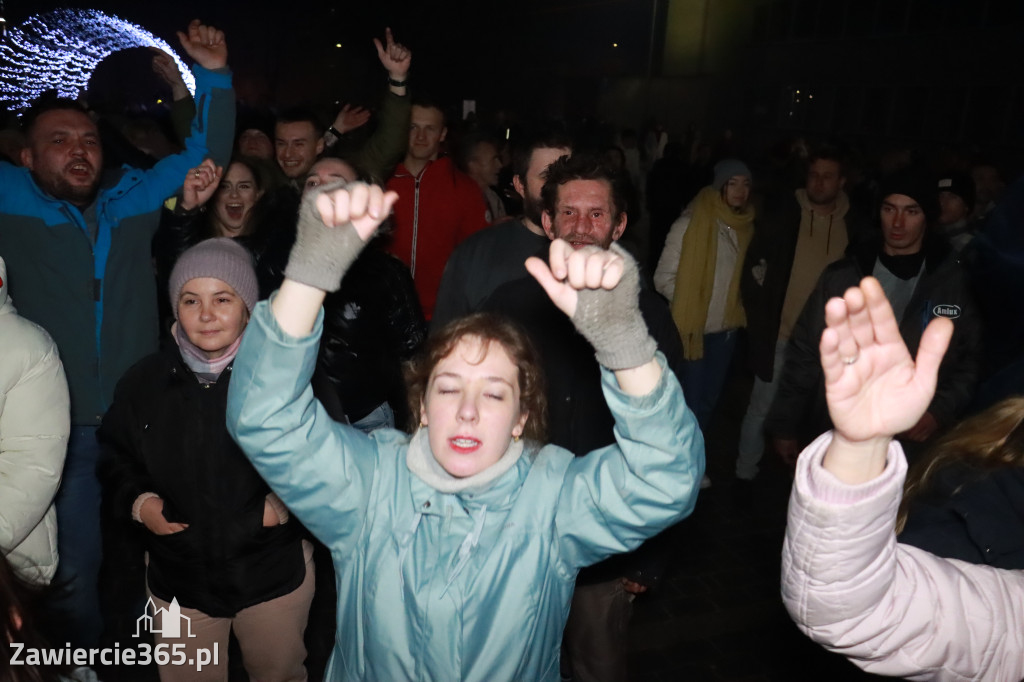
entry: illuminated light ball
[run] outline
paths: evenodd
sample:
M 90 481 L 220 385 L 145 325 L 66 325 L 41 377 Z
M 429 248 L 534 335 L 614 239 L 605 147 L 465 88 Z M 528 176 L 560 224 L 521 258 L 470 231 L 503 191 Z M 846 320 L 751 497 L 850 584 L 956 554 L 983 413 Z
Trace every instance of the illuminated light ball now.
M 35 15 L 10 30 L 0 44 L 0 102 L 13 110 L 23 110 L 44 91 L 56 90 L 61 97 L 78 98 L 98 64 L 113 52 L 136 47 L 157 47 L 172 56 L 190 92 L 195 94 L 195 82 L 190 70 L 168 44 L 139 26 L 114 16 L 94 10 L 60 9 L 51 12 Z

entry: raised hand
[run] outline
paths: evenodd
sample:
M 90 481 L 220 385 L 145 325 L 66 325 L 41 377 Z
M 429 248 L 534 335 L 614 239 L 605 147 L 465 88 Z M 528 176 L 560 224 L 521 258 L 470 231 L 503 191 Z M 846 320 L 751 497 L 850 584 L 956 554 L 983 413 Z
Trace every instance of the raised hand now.
M 411 51 L 403 45 L 394 41 L 390 28 L 385 28 L 385 45 L 378 39 L 374 37 L 374 43 L 377 49 L 378 57 L 392 79 L 398 81 L 405 81 L 411 64 Z
M 187 32 L 176 32 L 184 50 L 197 63 L 209 70 L 224 68 L 227 64 L 227 48 L 224 33 L 214 27 L 203 24 L 197 18 L 188 25 Z
M 380 186 L 361 183 L 351 183 L 346 187 L 330 189 L 319 193 L 316 197 L 315 204 L 322 223 L 329 228 L 339 228 L 350 222 L 362 241 L 367 242 L 376 229 L 388 216 L 398 196 L 394 191 L 385 192 Z
M 575 251 L 565 240 L 557 239 L 551 242 L 549 253 L 549 264 L 537 257 L 529 257 L 525 264 L 527 270 L 539 282 L 555 305 L 571 318 L 575 315 L 578 301 L 578 292 L 583 289 L 614 289 L 623 275 L 623 259 L 618 253 L 595 246 L 589 246 Z
M 175 101 L 182 99 L 190 94 L 178 68 L 177 64 L 170 55 L 156 47 L 149 47 L 150 51 L 154 53 L 152 61 L 152 70 L 172 89 L 172 97 Z
M 370 111 L 362 107 L 356 107 L 346 104 L 341 109 L 333 123 L 333 126 L 339 133 L 344 134 L 365 125 L 369 120 L 371 116 Z
M 837 436 L 854 443 L 887 438 L 914 427 L 922 418 L 935 392 L 939 367 L 953 332 L 953 322 L 938 317 L 930 323 L 922 336 L 916 360 L 912 359 L 901 336 L 892 310 L 878 281 L 868 276 L 856 287 L 850 288 L 843 297 L 830 300 L 826 306 L 826 328 L 822 335 L 820 350 L 828 406 Z
M 206 204 L 218 188 L 224 171 L 223 167 L 216 166 L 211 159 L 206 159 L 198 166 L 188 171 L 183 184 L 183 192 L 181 204 L 182 209 L 189 211 Z
M 598 363 L 615 372 L 621 388 L 636 395 L 645 395 L 656 383 L 662 372 L 654 358 L 657 347 L 639 310 L 639 277 L 635 260 L 615 243 L 607 250 L 591 245 L 575 251 L 565 240 L 557 239 L 551 243 L 548 263 L 534 256 L 526 260 L 526 268 L 540 284 L 555 305 L 569 316 L 578 332 L 588 340 L 595 350 Z M 628 387 L 621 370 L 644 369 L 641 382 L 628 381 Z

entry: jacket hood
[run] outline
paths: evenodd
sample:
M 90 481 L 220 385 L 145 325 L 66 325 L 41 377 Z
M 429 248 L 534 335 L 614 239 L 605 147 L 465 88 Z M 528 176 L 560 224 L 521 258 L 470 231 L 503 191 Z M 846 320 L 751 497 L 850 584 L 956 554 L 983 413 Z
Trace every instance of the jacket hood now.
M 0 314 L 14 312 L 13 304 L 8 293 L 8 288 L 6 266 L 5 261 L 0 256 Z

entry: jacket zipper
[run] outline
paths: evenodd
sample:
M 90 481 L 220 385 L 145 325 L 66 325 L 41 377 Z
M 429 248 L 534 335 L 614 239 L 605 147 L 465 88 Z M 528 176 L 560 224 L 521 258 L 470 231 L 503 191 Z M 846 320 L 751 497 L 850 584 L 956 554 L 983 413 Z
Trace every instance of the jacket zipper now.
M 416 271 L 416 261 L 418 234 L 418 215 L 419 205 L 420 183 L 423 172 L 421 171 L 420 175 L 416 176 L 414 183 L 415 190 L 414 193 L 414 206 L 413 227 L 411 251 L 410 266 L 410 275 L 415 278 Z

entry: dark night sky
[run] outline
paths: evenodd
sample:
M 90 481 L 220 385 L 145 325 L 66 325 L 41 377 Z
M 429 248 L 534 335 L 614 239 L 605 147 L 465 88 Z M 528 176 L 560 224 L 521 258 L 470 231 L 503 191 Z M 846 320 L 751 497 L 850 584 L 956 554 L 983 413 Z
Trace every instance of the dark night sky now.
M 367 100 L 378 90 L 383 76 L 370 39 L 390 24 L 397 38 L 413 48 L 413 82 L 415 89 L 451 103 L 472 97 L 491 107 L 514 105 L 526 94 L 558 78 L 646 72 L 652 0 L 519 0 L 507 3 L 484 0 L 361 0 L 357 2 L 260 2 L 179 0 L 145 3 L 134 0 L 65 1 L 7 0 L 6 14 L 9 25 L 15 25 L 28 16 L 59 7 L 96 8 L 140 25 L 177 47 L 174 31 L 196 16 L 226 30 L 239 96 L 255 102 L 275 100 L 284 105 L 301 101 Z

